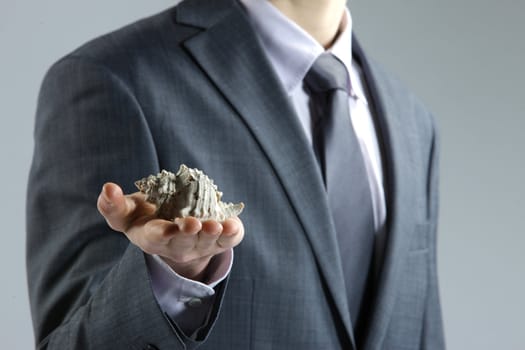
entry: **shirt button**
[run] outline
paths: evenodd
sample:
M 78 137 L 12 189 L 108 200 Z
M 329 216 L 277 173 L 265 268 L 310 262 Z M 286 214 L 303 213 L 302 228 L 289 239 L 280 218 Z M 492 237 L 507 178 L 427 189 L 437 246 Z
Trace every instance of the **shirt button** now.
M 186 303 L 187 306 L 192 307 L 198 307 L 202 305 L 202 300 L 199 298 L 190 298 Z
M 151 344 L 147 344 L 145 348 L 143 349 L 146 350 L 158 350 L 158 349 L 155 345 Z

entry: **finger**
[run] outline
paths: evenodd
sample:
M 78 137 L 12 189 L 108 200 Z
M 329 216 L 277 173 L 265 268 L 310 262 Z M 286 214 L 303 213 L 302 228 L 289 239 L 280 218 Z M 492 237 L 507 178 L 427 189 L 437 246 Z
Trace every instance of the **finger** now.
M 170 256 L 177 261 L 187 261 L 190 257 L 194 258 L 194 251 L 199 239 L 198 234 L 201 228 L 201 224 L 196 218 L 179 218 L 174 222 L 162 219 L 157 219 L 145 216 L 135 221 L 126 233 L 131 242 L 138 246 L 147 253 L 152 254 L 157 254 L 163 256 Z
M 226 220 L 222 223 L 223 229 L 222 234 L 218 238 L 216 242 L 217 246 L 224 249 L 228 248 L 232 248 L 239 244 L 242 240 L 244 236 L 244 227 L 241 221 L 237 218 L 231 218 Z
M 146 221 L 143 227 L 138 226 L 134 226 L 129 230 L 129 235 L 140 235 L 143 239 L 151 244 L 158 245 L 165 245 L 169 244 L 170 240 L 178 234 L 181 234 L 178 225 L 173 222 L 161 219 L 152 219 L 147 221 Z
M 164 247 L 164 253 L 160 253 L 158 254 L 169 258 L 172 262 L 177 263 L 186 264 L 191 261 L 197 259 L 202 258 L 202 256 L 196 248 L 199 240 L 199 234 L 202 229 L 202 223 L 197 219 L 193 217 L 187 217 L 183 218 L 177 218 L 173 221 L 176 227 L 175 233 L 169 239 L 169 244 Z
M 112 229 L 123 232 L 127 231 L 133 222 L 139 217 L 153 214 L 155 210 L 154 206 L 150 203 L 145 202 L 143 194 L 136 193 L 126 196 L 124 195 L 122 189 L 117 185 L 113 183 L 105 183 L 102 189 L 97 202 L 97 207 L 106 220 L 108 224 Z
M 220 235 L 223 229 L 222 225 L 218 222 L 213 220 L 207 220 L 202 223 L 202 228 L 198 235 L 199 239 L 198 240 L 195 248 L 203 252 L 207 251 L 211 248 L 216 247 L 216 243 L 217 239 Z
M 119 203 L 119 197 L 123 196 L 122 190 L 117 184 L 111 183 L 105 183 L 102 188 L 98 198 L 97 205 L 99 210 L 103 215 L 106 213 L 114 212 L 116 207 Z
M 132 236 L 142 246 L 157 246 L 168 245 L 172 240 L 176 240 L 175 244 L 179 250 L 194 247 L 198 239 L 198 234 L 202 227 L 201 222 L 194 218 L 188 218 L 176 219 L 175 222 L 159 219 L 153 219 L 146 217 L 138 221 L 144 220 L 143 226 L 139 224 L 131 226 L 127 236 Z
M 99 211 L 105 218 L 111 228 L 120 231 L 124 231 L 124 219 L 128 214 L 134 210 L 135 203 L 128 203 L 120 187 L 113 183 L 106 183 L 102 188 L 101 192 L 98 198 L 97 205 Z
M 202 226 L 201 233 L 212 236 L 216 236 L 220 235 L 223 229 L 222 224 L 214 220 L 208 220 L 203 222 L 202 221 Z
M 230 236 L 237 234 L 243 231 L 243 226 L 241 220 L 236 217 L 234 218 L 230 218 L 226 220 L 222 223 L 223 229 L 223 235 Z
M 193 217 L 186 217 L 182 218 L 176 218 L 174 221 L 175 223 L 178 227 L 181 232 L 192 235 L 197 234 L 202 228 L 202 223 L 197 219 Z
M 143 218 L 130 227 L 128 231 L 125 233 L 129 240 L 139 247 L 145 252 L 149 254 L 154 254 L 165 255 L 169 249 L 170 241 L 180 233 L 178 225 L 170 221 L 159 219 L 151 219 Z M 193 247 L 194 244 L 189 237 L 185 244 L 184 240 L 178 242 L 179 249 L 185 249 Z M 139 222 L 143 220 L 145 222 Z

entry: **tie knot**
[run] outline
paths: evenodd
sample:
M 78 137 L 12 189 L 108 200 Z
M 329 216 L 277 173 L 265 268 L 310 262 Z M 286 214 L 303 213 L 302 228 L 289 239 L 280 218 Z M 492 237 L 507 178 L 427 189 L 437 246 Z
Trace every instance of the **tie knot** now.
M 330 90 L 339 89 L 347 91 L 348 84 L 346 68 L 343 63 L 333 55 L 328 53 L 322 53 L 316 60 L 306 75 L 304 80 L 308 87 L 315 92 L 325 92 Z

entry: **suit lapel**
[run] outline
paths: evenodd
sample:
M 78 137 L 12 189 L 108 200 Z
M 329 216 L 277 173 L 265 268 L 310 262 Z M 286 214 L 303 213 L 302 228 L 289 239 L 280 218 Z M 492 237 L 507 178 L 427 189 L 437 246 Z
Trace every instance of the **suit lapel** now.
M 255 35 L 242 11 L 234 1 L 229 0 L 209 1 L 194 0 L 183 2 L 178 8 L 176 20 L 181 23 L 206 29 L 184 42 L 184 46 L 242 118 L 255 137 L 281 183 L 310 243 L 320 269 L 350 341 L 353 343 L 353 335 L 345 293 L 342 271 L 334 227 L 331 220 L 321 175 L 314 157 L 295 112 L 261 48 Z M 211 12 L 210 3 L 216 8 Z
M 398 281 L 403 262 L 408 253 L 410 240 L 414 229 L 414 214 L 415 202 L 414 193 L 404 181 L 411 178 L 411 169 L 413 149 L 406 131 L 407 126 L 401 121 L 408 120 L 405 115 L 410 112 L 408 108 L 403 109 L 395 95 L 380 78 L 385 75 L 366 58 L 358 42 L 354 37 L 353 44 L 354 56 L 361 64 L 366 83 L 370 91 L 371 98 L 375 111 L 377 125 L 382 146 L 386 179 L 388 217 L 386 244 L 383 253 L 374 301 L 371 310 L 371 316 L 364 335 L 364 349 L 380 349 L 382 344 L 394 306 Z
M 239 114 L 253 134 L 281 182 L 308 238 L 331 296 L 352 343 L 354 343 L 352 328 L 345 296 L 340 261 L 334 229 L 326 201 L 321 175 L 297 117 L 261 48 L 247 20 L 236 3 L 231 0 L 187 0 L 177 7 L 176 19 L 178 23 L 205 29 L 184 42 L 185 48 Z M 413 194 L 402 180 L 410 177 L 411 149 L 409 140 L 403 137 L 402 113 L 398 103 L 380 80 L 382 73 L 367 60 L 358 43 L 354 38 L 354 54 L 360 61 L 375 109 L 385 162 L 389 217 L 387 239 L 369 324 L 365 329 L 364 349 L 378 349 L 385 335 L 395 301 L 395 290 L 402 263 L 407 253 L 413 226 L 412 216 L 414 205 Z

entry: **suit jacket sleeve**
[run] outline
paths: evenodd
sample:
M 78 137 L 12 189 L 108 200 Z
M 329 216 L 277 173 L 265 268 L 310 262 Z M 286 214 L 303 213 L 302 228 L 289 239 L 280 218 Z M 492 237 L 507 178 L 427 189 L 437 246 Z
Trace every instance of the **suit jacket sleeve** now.
M 172 349 L 191 348 L 200 343 L 187 340 L 177 329 L 177 325 L 169 320 L 158 305 L 152 292 L 144 254 L 122 235 L 109 229 L 96 208 L 97 196 L 104 182 L 111 181 L 122 184 L 125 192 L 132 192 L 134 180 L 159 170 L 154 141 L 139 103 L 124 82 L 104 66 L 90 59 L 69 55 L 51 68 L 44 80 L 39 98 L 36 120 L 34 157 L 29 180 L 27 206 L 27 264 L 32 314 L 38 348 L 57 349 L 146 349 L 148 344 Z M 217 296 L 209 324 L 198 339 L 205 339 L 216 317 L 226 283 L 222 283 L 217 289 Z
M 445 342 L 439 294 L 439 290 L 437 270 L 437 224 L 438 218 L 439 196 L 439 137 L 435 124 L 433 130 L 433 134 L 432 145 L 430 153 L 428 186 L 429 202 L 428 208 L 431 225 L 431 230 L 429 246 L 429 292 L 427 296 L 422 336 L 422 348 L 427 350 L 434 349 L 445 349 Z

